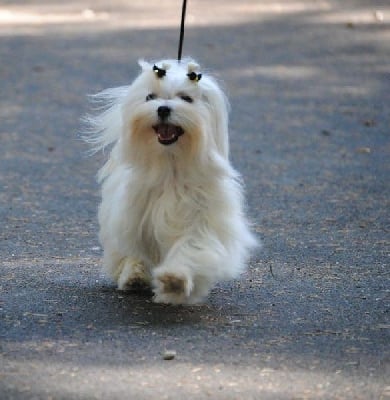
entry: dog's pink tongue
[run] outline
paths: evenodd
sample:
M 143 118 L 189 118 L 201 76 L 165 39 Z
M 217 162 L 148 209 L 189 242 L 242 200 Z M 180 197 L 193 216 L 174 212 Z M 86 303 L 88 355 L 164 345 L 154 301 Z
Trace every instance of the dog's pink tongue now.
M 163 139 L 170 139 L 175 136 L 176 132 L 176 127 L 172 125 L 166 124 L 160 124 L 157 129 L 157 133 L 160 138 Z

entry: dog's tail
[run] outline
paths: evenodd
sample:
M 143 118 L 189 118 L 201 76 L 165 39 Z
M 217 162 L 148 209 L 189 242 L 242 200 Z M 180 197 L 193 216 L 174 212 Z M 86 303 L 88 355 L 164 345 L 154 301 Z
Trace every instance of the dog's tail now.
M 82 139 L 90 145 L 91 145 L 90 154 L 94 154 L 99 151 L 111 148 L 109 160 L 107 162 L 99 172 L 98 177 L 99 181 L 103 180 L 109 173 L 115 161 L 115 145 L 120 138 L 122 127 L 122 108 L 123 102 L 129 90 L 128 86 L 107 89 L 94 95 L 88 95 L 89 99 L 93 107 L 92 112 L 83 117 L 82 121 L 84 128 L 82 134 Z

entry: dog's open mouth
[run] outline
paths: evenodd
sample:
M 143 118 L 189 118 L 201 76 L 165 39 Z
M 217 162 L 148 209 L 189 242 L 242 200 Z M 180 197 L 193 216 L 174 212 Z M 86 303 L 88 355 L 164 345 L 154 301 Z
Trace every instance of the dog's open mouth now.
M 180 136 L 184 133 L 183 129 L 179 126 L 171 124 L 165 123 L 160 123 L 152 127 L 153 128 L 157 135 L 159 143 L 163 144 L 164 145 L 168 145 L 172 144 L 178 140 L 179 136 Z

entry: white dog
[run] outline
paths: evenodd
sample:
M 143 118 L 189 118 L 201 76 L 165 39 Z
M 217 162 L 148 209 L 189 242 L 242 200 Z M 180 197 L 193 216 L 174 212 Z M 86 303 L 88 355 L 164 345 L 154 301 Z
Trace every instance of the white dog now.
M 108 89 L 92 97 L 107 105 L 99 115 L 88 118 L 93 134 L 89 138 L 99 150 L 111 145 L 109 159 L 99 173 L 99 180 L 102 184 L 102 202 L 99 209 L 100 240 L 104 250 L 104 268 L 117 283 L 119 289 L 124 290 L 139 284 L 153 287 L 155 303 L 192 304 L 202 301 L 217 281 L 235 277 L 243 270 L 250 249 L 256 245 L 256 240 L 250 232 L 243 211 L 243 197 L 239 174 L 230 165 L 228 157 L 228 114 L 226 98 L 214 79 L 199 73 L 199 66 L 190 60 L 179 61 L 165 60 L 154 65 L 141 61 L 142 72 L 130 86 Z

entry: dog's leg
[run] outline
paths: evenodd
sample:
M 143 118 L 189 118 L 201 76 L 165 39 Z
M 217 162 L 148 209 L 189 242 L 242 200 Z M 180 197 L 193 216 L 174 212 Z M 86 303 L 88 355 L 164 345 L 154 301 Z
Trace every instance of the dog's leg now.
M 158 303 L 183 304 L 193 304 L 201 302 L 207 295 L 212 287 L 218 279 L 219 270 L 223 264 L 221 257 L 224 251 L 219 241 L 211 236 L 199 237 L 195 235 L 182 239 L 175 244 L 168 253 L 160 266 L 156 267 L 152 272 L 153 278 L 154 301 Z
M 118 267 L 118 271 L 117 280 L 119 290 L 126 290 L 130 288 L 145 288 L 150 287 L 151 283 L 151 277 L 147 269 L 143 263 L 139 261 L 136 261 L 127 257 L 122 259 Z
M 154 302 L 158 303 L 179 304 L 189 303 L 190 298 L 193 287 L 193 280 L 189 270 L 183 267 L 179 268 L 159 267 L 153 272 L 153 284 L 155 296 L 154 297 Z

